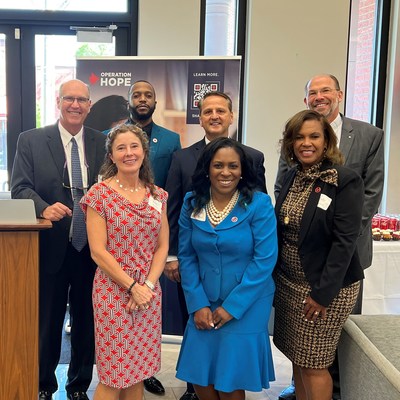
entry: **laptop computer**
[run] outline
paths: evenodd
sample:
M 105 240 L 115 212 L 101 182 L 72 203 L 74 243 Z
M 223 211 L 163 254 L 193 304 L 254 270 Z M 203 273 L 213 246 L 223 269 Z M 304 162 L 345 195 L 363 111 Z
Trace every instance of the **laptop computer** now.
M 0 199 L 0 225 L 18 224 L 25 225 L 29 225 L 37 223 L 36 215 L 33 200 L 29 199 Z

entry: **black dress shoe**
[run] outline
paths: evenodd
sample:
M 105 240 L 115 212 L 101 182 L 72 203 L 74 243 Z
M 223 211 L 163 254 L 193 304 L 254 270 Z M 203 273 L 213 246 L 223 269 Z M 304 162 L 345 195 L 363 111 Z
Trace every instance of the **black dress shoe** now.
M 181 396 L 179 400 L 199 400 L 196 394 L 197 393 L 193 393 L 186 391 L 185 392 L 185 393 Z
M 48 391 L 40 391 L 38 397 L 39 400 L 52 400 L 52 393 Z
M 280 394 L 278 399 L 281 400 L 296 400 L 295 387 L 294 385 L 290 385 L 290 386 L 283 390 Z
M 144 380 L 144 386 L 147 391 L 154 394 L 159 395 L 163 395 L 165 394 L 165 390 L 162 384 L 158 379 L 153 376 L 149 378 Z
M 89 400 L 89 399 L 86 393 L 81 391 L 81 392 L 68 393 L 67 396 L 68 399 L 71 400 Z

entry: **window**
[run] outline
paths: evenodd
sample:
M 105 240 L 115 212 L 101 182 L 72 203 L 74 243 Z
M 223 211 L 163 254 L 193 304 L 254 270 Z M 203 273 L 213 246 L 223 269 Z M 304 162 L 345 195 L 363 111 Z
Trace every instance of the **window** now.
M 69 11 L 92 12 L 127 12 L 128 8 L 128 0 L 115 0 L 111 1 L 107 0 L 68 0 L 70 1 L 61 0 L 0 0 L 0 9 L 21 10 L 46 10 Z
M 232 56 L 236 55 L 236 19 L 237 0 L 207 0 L 206 5 L 205 38 L 204 55 L 209 56 Z

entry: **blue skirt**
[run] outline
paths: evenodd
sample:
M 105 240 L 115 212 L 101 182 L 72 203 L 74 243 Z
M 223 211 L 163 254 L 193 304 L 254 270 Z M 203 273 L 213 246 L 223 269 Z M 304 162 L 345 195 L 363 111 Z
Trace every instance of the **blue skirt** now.
M 271 310 L 273 294 L 257 300 L 240 320 L 233 319 L 217 330 L 199 330 L 195 327 L 192 314 L 189 319 L 184 335 L 180 353 L 177 364 L 177 372 L 176 377 L 181 380 L 202 386 L 214 385 L 215 390 L 226 392 L 231 392 L 235 390 L 244 390 L 258 392 L 269 387 L 269 382 L 275 380 L 268 328 L 268 322 Z M 211 304 L 212 310 L 220 306 L 221 302 Z

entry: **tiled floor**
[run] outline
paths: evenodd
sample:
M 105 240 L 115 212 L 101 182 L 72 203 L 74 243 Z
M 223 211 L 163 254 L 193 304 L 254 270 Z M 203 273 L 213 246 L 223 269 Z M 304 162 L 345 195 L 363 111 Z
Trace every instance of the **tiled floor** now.
M 145 400 L 178 400 L 185 390 L 186 384 L 175 378 L 175 368 L 177 357 L 179 352 L 180 346 L 176 344 L 162 344 L 162 367 L 160 373 L 156 376 L 163 384 L 166 390 L 165 396 L 155 396 L 145 391 Z M 290 363 L 283 354 L 272 345 L 273 355 L 275 369 L 276 381 L 271 383 L 271 388 L 258 393 L 249 392 L 245 395 L 247 400 L 277 400 L 280 391 L 286 387 L 290 383 L 291 375 Z M 57 369 L 57 376 L 60 389 L 54 396 L 54 400 L 66 400 L 65 386 L 67 366 L 66 364 L 60 364 Z M 93 399 L 94 390 L 97 383 L 97 375 L 95 369 L 92 383 L 88 393 L 89 398 Z

